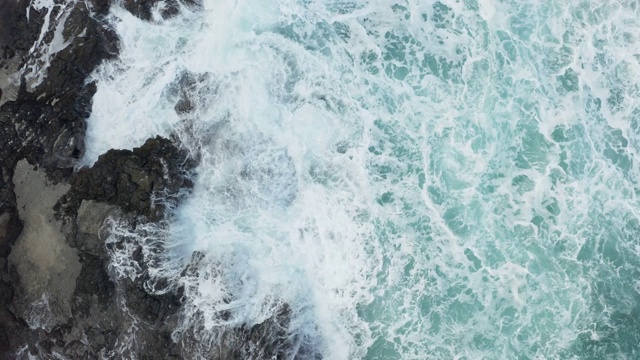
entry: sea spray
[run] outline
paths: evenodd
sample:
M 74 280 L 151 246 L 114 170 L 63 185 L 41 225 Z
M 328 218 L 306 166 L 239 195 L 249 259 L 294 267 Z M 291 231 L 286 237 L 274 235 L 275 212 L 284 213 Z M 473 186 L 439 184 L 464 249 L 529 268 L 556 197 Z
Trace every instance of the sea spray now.
M 109 17 L 123 44 L 120 59 L 105 63 L 92 75 L 99 83 L 88 125 L 86 163 L 92 163 L 105 149 L 138 147 L 148 136 L 176 133 L 201 162 L 192 195 L 152 237 L 135 235 L 171 250 L 150 264 L 150 277 L 175 288 L 185 286 L 184 322 L 176 331 L 176 337 L 193 327 L 212 346 L 226 328 L 265 322 L 285 303 L 291 310 L 288 336 L 317 349 L 325 358 L 420 359 L 635 358 L 640 338 L 640 228 L 638 155 L 640 135 L 638 38 L 640 10 L 635 1 L 484 1 L 272 1 L 204 1 L 201 8 L 184 6 L 177 17 L 145 23 L 114 6 Z M 183 274 L 185 266 L 198 277 Z

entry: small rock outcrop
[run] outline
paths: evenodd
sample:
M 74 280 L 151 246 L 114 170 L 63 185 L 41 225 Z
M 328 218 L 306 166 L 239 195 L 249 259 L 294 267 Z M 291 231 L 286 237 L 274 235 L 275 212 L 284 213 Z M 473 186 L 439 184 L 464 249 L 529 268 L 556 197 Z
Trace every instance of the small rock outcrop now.
M 195 167 L 196 163 L 185 152 L 178 149 L 171 140 L 158 137 L 147 140 L 144 145 L 133 150 L 110 150 L 101 156 L 92 167 L 82 169 L 71 178 L 72 187 L 70 193 L 63 201 L 68 202 L 75 212 L 79 207 L 81 200 L 93 200 L 103 203 L 117 205 L 126 211 L 142 215 L 153 221 L 160 220 L 164 213 L 166 204 L 153 201 L 156 196 L 165 200 L 175 198 L 182 189 L 188 189 L 193 185 L 187 172 Z

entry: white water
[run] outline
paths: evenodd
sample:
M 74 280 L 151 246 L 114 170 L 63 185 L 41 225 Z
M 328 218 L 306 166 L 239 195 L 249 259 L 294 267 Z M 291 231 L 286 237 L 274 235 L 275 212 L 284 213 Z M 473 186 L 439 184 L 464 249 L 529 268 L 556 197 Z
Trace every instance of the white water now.
M 31 8 L 37 11 L 41 11 L 46 9 L 46 12 L 41 30 L 38 38 L 30 49 L 28 54 L 30 58 L 24 65 L 21 73 L 28 82 L 29 88 L 31 90 L 37 87 L 46 78 L 51 59 L 59 52 L 67 48 L 73 39 L 69 39 L 65 40 L 63 34 L 66 22 L 71 13 L 75 1 L 70 1 L 67 3 L 56 4 L 53 0 L 32 0 L 27 8 L 27 21 L 30 21 L 30 14 Z M 53 30 L 53 38 L 47 40 L 46 34 Z M 84 36 L 82 33 L 77 36 Z
M 292 306 L 291 335 L 310 343 L 327 359 L 455 358 L 459 359 L 634 358 L 638 354 L 640 301 L 639 159 L 640 141 L 640 10 L 636 2 L 584 1 L 404 1 L 205 1 L 202 8 L 184 8 L 177 18 L 144 22 L 115 6 L 109 18 L 121 38 L 121 59 L 103 64 L 93 75 L 99 84 L 88 126 L 86 162 L 91 163 L 107 149 L 139 147 L 148 137 L 178 132 L 191 152 L 202 154 L 194 194 L 177 211 L 167 230 L 153 227 L 140 232 L 144 244 L 161 243 L 170 250 L 151 266 L 151 276 L 186 286 L 185 321 L 175 334 L 203 323 L 202 339 L 214 338 L 221 328 L 265 321 L 282 302 Z M 188 89 L 196 110 L 183 116 L 174 112 L 185 71 L 196 75 L 196 84 Z M 194 250 L 205 254 L 197 277 L 179 276 Z M 123 276 L 134 276 L 138 270 L 126 260 L 126 252 L 113 263 Z M 194 129 L 186 132 L 185 118 Z

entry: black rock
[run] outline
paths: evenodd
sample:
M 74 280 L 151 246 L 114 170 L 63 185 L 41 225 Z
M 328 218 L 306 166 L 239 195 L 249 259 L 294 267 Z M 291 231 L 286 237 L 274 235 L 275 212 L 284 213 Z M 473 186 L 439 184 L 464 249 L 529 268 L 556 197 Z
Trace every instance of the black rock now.
M 42 17 L 34 16 L 32 21 L 28 23 L 26 20 L 26 12 L 30 2 L 29 0 L 19 0 L 15 1 L 7 1 L 3 2 L 0 12 L 0 55 L 3 60 L 10 59 L 17 55 L 26 53 L 37 38 L 38 34 L 35 29 L 41 27 L 43 21 Z
M 153 8 L 160 5 L 160 0 L 124 0 L 123 4 L 126 9 L 133 14 L 138 17 L 144 20 L 151 20 L 151 13 Z M 178 11 L 178 2 L 175 0 L 164 1 L 164 7 L 160 10 L 160 14 L 165 18 L 175 15 Z
M 84 2 L 66 3 L 69 12 L 63 34 L 69 46 L 54 55 L 46 72 L 47 76 L 41 84 L 30 86 L 23 76 L 16 100 L 0 105 L 0 358 L 20 358 L 49 352 L 64 342 L 58 330 L 53 329 L 50 335 L 41 329 L 31 329 L 14 314 L 15 289 L 19 288 L 20 278 L 7 259 L 12 247 L 22 230 L 12 180 L 17 162 L 24 159 L 46 171 L 51 181 L 58 182 L 68 182 L 77 161 L 83 154 L 84 146 L 85 118 L 90 114 L 92 96 L 95 92 L 95 84 L 85 84 L 85 78 L 104 59 L 115 56 L 118 48 L 114 33 L 90 13 Z M 48 9 L 36 11 L 28 0 L 5 1 L 0 8 L 0 71 L 6 71 L 8 62 L 17 62 L 17 69 L 37 60 L 38 53 L 29 51 L 40 36 Z M 49 29 L 45 29 L 44 41 L 51 41 L 55 27 L 50 23 Z M 54 18 L 62 7 L 57 5 L 50 16 Z
M 166 202 L 178 198 L 180 194 L 191 187 L 190 173 L 196 165 L 195 161 L 189 157 L 187 153 L 179 148 L 170 140 L 157 137 L 147 140 L 144 145 L 133 150 L 110 150 L 101 156 L 91 168 L 84 168 L 73 175 L 71 180 L 72 188 L 63 202 L 74 211 L 78 210 L 81 200 L 93 200 L 110 204 L 117 205 L 126 211 L 145 216 L 150 220 L 160 220 L 164 214 Z M 163 202 L 154 201 L 154 196 L 162 198 Z

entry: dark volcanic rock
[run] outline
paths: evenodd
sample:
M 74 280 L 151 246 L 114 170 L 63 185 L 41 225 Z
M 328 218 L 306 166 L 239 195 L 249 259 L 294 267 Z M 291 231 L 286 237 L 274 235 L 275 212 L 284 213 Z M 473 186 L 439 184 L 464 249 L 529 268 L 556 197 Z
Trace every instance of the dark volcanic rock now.
M 111 0 L 89 0 L 88 3 L 93 13 L 99 16 L 103 16 L 107 14 L 109 11 L 111 4 Z
M 36 39 L 37 39 L 38 33 L 34 31 L 35 28 L 42 25 L 42 19 L 34 16 L 33 23 L 26 23 L 26 11 L 30 2 L 29 0 L 18 0 L 16 1 L 3 1 L 0 13 L 0 54 L 3 60 L 9 59 L 20 53 L 26 53 Z
M 274 359 L 320 359 L 320 356 L 307 349 L 307 345 L 298 339 L 289 335 L 288 328 L 290 322 L 291 310 L 287 304 L 282 304 L 276 309 L 274 316 L 261 323 L 251 326 L 243 325 L 237 328 L 225 329 L 220 329 L 216 339 L 217 346 L 211 346 L 210 339 L 203 338 L 201 334 L 208 334 L 205 329 L 189 329 L 186 335 L 181 337 L 180 343 L 183 349 L 184 358 L 193 358 L 202 357 L 214 360 Z
M 23 78 L 17 101 L 3 104 L 0 108 L 0 156 L 3 160 L 2 167 L 3 179 L 11 178 L 12 169 L 19 158 L 27 158 L 30 163 L 43 166 L 54 179 L 61 180 L 68 176 L 77 159 L 83 155 L 84 147 L 85 120 L 90 113 L 92 95 L 96 92 L 95 83 L 85 84 L 85 78 L 103 59 L 115 56 L 116 46 L 114 34 L 90 15 L 84 3 L 77 3 L 69 12 L 65 22 L 63 34 L 70 43 L 50 60 L 50 65 L 46 70 L 46 82 L 32 86 Z M 30 12 L 30 21 L 26 22 L 26 14 L 24 10 L 16 12 L 16 17 L 23 16 L 22 21 L 16 20 L 8 35 L 4 50 L 20 58 L 27 68 L 37 62 L 39 54 L 26 52 L 40 32 L 43 18 L 46 14 L 44 9 L 39 12 L 32 8 Z M 22 39 L 28 39 L 27 45 L 19 45 Z M 54 27 L 50 25 L 49 34 L 53 33 Z M 8 16 L 2 12 L 1 18 Z
M 18 216 L 17 212 L 14 212 L 15 209 L 11 208 L 6 204 L 2 204 L 2 215 L 0 215 L 0 259 L 4 259 L 8 256 L 12 246 L 22 230 L 22 224 Z M 2 271 L 5 265 L 4 261 L 0 260 L 0 271 Z M 15 207 L 15 198 L 13 203 Z
M 91 99 L 95 91 L 95 84 L 85 84 L 86 76 L 104 59 L 116 54 L 115 37 L 104 25 L 91 16 L 83 2 L 72 3 L 56 0 L 50 14 L 46 8 L 38 9 L 28 0 L 5 1 L 0 8 L 0 79 L 12 76 L 12 72 L 22 68 L 22 75 L 29 73 L 29 66 L 38 65 L 39 72 L 47 76 L 40 85 L 22 76 L 19 92 L 7 97 L 8 101 L 0 107 L 0 358 L 21 358 L 31 354 L 42 358 L 61 341 L 55 329 L 50 335 L 41 329 L 31 329 L 16 314 L 16 307 L 28 305 L 16 303 L 20 298 L 16 289 L 21 289 L 20 277 L 7 259 L 23 228 L 16 206 L 13 179 L 15 167 L 19 160 L 25 159 L 45 170 L 50 178 L 56 181 L 65 181 L 72 173 L 76 160 L 82 156 L 84 145 L 85 118 L 90 114 Z M 65 19 L 63 35 L 66 47 L 53 54 L 46 54 L 50 62 L 47 68 L 41 59 L 42 52 L 53 39 L 57 23 L 52 19 Z M 37 41 L 41 41 L 42 46 L 29 51 Z M 48 28 L 44 27 L 46 18 L 50 19 Z M 20 355 L 16 351 L 20 348 L 24 349 Z M 62 11 L 67 11 L 59 17 Z
M 78 117 L 83 120 L 90 114 L 90 103 L 95 89 L 86 91 L 85 79 L 102 60 L 117 56 L 117 37 L 106 25 L 94 19 L 85 4 L 81 3 L 69 10 L 64 25 L 63 37 L 71 42 L 53 57 L 47 70 L 47 80 L 35 87 L 34 94 L 39 101 L 52 105 L 56 113 L 63 117 L 63 122 L 75 121 Z
M 123 0 L 121 4 L 127 10 L 135 16 L 143 20 L 152 20 L 152 12 L 157 11 L 161 18 L 166 19 L 175 16 L 180 10 L 181 3 L 188 6 L 195 6 L 199 5 L 201 0 Z M 108 13 L 112 0 L 89 0 L 93 11 L 97 14 L 104 15 Z
M 72 179 L 72 188 L 65 200 L 75 213 L 79 207 L 81 200 L 92 200 L 120 206 L 125 211 L 143 215 L 152 220 L 159 220 L 163 216 L 166 204 L 154 201 L 154 196 L 164 199 L 176 198 L 181 190 L 190 188 L 192 184 L 187 173 L 196 166 L 195 161 L 189 158 L 187 153 L 177 148 L 171 140 L 157 137 L 147 140 L 142 147 L 132 150 L 111 150 L 100 156 L 96 163 L 90 168 L 81 169 Z
M 205 108 L 212 103 L 213 99 L 217 94 L 219 90 L 218 85 L 209 73 L 195 74 L 185 70 L 180 76 L 175 87 L 173 87 L 171 95 L 176 96 L 178 99 L 174 109 L 178 115 L 189 115 L 198 105 Z
M 26 343 L 45 344 L 46 334 L 41 330 L 31 330 L 15 314 L 16 290 L 20 284 L 19 276 L 9 265 L 7 260 L 13 245 L 23 229 L 18 213 L 12 180 L 15 166 L 19 160 L 25 158 L 47 170 L 50 176 L 59 181 L 71 175 L 73 163 L 83 154 L 85 118 L 90 112 L 91 97 L 95 91 L 95 85 L 85 85 L 85 78 L 102 60 L 113 53 L 114 44 L 106 40 L 108 31 L 90 15 L 83 3 L 77 3 L 68 18 L 65 30 L 67 36 L 86 35 L 74 37 L 66 48 L 54 57 L 47 72 L 49 76 L 42 86 L 28 91 L 28 85 L 24 77 L 16 101 L 9 101 L 0 107 L 0 294 L 0 358 L 16 358 L 15 351 Z M 0 71 L 13 71 L 35 60 L 29 50 L 41 33 L 47 11 L 29 8 L 29 0 L 6 1 L 0 9 Z M 50 40 L 55 29 L 51 25 L 45 37 Z M 27 9 L 29 9 L 29 21 L 27 21 Z
M 126 9 L 134 15 L 144 20 L 150 20 L 154 7 L 158 6 L 158 10 L 163 18 L 167 18 L 173 16 L 178 13 L 179 7 L 178 1 L 174 0 L 169 0 L 162 2 L 159 0 L 124 0 L 123 4 Z
M 89 253 L 81 253 L 80 258 L 82 265 L 82 269 L 80 275 L 77 280 L 76 287 L 76 298 L 89 295 L 91 301 L 97 300 L 97 304 L 104 306 L 112 300 L 111 296 L 115 293 L 115 286 L 111 280 L 107 272 L 107 266 L 103 257 L 93 255 Z M 77 308 L 77 314 L 87 316 L 90 314 L 84 313 L 83 315 L 82 311 L 87 309 Z

